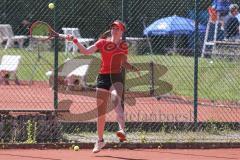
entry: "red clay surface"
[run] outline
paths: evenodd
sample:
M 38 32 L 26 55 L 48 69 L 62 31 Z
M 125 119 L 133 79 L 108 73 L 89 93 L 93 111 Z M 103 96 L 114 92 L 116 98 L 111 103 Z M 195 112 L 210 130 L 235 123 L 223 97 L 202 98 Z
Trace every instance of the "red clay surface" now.
M 164 99 L 158 100 L 153 97 L 138 97 L 135 104 L 127 103 L 126 102 L 125 107 L 126 121 L 165 122 L 193 122 L 193 104 L 188 102 L 188 100 L 174 100 Z M 0 110 L 53 110 L 53 90 L 51 90 L 47 82 L 36 82 L 32 85 L 22 85 L 18 86 L 13 84 L 8 86 L 4 85 L 0 85 L 0 93 L 1 97 L 0 102 Z M 198 121 L 205 121 L 212 120 L 222 122 L 240 122 L 240 108 L 239 104 L 231 104 L 221 103 L 217 105 L 216 104 L 204 105 L 202 102 L 198 107 Z M 91 119 L 79 117 L 79 113 L 80 114 L 96 109 L 96 99 L 94 98 L 95 92 L 91 91 L 91 96 L 76 95 L 72 94 L 67 94 L 59 93 L 59 101 L 64 100 L 69 100 L 73 101 L 73 102 L 69 109 L 71 114 L 70 116 L 64 116 L 62 118 L 71 117 L 73 121 L 85 121 L 89 120 L 91 121 L 96 120 L 93 118 Z M 107 121 L 115 121 L 115 112 L 111 111 L 107 117 Z M 91 117 L 91 115 L 85 115 L 85 117 Z M 132 100 L 127 99 L 125 100 L 131 101 Z M 85 90 L 83 93 L 85 94 Z
M 120 149 L 122 150 L 112 149 L 104 149 L 99 153 L 95 154 L 91 153 L 91 150 L 84 150 L 76 151 L 64 149 L 62 150 L 22 150 L 14 149 L 16 150 L 9 149 L 11 150 L 0 150 L 0 159 L 3 160 L 240 160 L 240 149 L 223 149 L 201 150 L 181 150 L 177 149 L 171 150 L 159 149 L 161 150 L 155 149 L 144 149 L 128 150 Z

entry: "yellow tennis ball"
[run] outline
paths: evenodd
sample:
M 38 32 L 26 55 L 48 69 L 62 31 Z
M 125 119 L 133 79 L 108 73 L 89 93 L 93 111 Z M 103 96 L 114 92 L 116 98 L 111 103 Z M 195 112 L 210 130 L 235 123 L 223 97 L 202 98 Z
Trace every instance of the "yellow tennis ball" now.
M 74 146 L 74 151 L 78 151 L 79 150 L 79 146 Z
M 49 9 L 54 9 L 55 7 L 54 3 L 49 3 L 48 6 Z

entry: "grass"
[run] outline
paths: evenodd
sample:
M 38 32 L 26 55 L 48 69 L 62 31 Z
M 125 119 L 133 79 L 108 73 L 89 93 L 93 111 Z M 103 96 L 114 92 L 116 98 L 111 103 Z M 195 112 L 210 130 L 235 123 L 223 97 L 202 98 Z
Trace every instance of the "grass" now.
M 193 97 L 194 77 L 194 58 L 176 55 L 172 56 L 156 55 L 138 55 L 130 53 L 128 58 L 131 63 L 135 63 L 142 71 L 141 73 L 143 76 L 140 80 L 136 73 L 128 73 L 126 85 L 131 90 L 144 91 L 149 90 L 151 78 L 151 74 L 149 74 L 150 62 L 154 62 L 155 66 L 154 68 L 155 86 L 157 94 L 161 94 L 170 93 L 189 97 Z M 215 100 L 219 100 L 240 101 L 240 80 L 240 75 L 239 73 L 240 65 L 239 61 L 229 61 L 228 59 L 212 58 L 213 59 L 200 58 L 199 61 L 198 84 L 198 90 L 199 98 Z M 33 51 L 18 48 L 5 50 L 0 48 L 0 56 L 7 54 L 17 54 L 22 56 L 22 61 L 18 73 L 20 80 L 30 80 L 33 76 L 33 80 L 49 80 L 45 73 L 53 68 L 54 56 L 54 52 L 41 52 L 42 58 L 38 58 L 37 50 Z M 95 80 L 96 78 L 99 66 L 99 59 L 90 67 L 90 69 L 88 80 L 90 82 Z M 79 53 L 75 55 L 67 55 L 63 52 L 59 52 L 59 65 L 63 63 L 68 58 L 72 58 L 80 55 Z M 95 57 L 98 58 L 100 54 L 96 54 Z
M 176 143 L 176 142 L 180 143 L 205 142 L 226 142 L 231 143 L 236 142 L 240 143 L 240 135 L 239 131 L 234 131 L 222 132 L 219 134 L 214 134 L 204 131 L 197 132 L 187 131 L 176 131 L 174 132 L 169 133 L 163 132 L 128 132 L 127 137 L 129 143 Z M 94 132 L 80 132 L 82 133 L 64 134 L 63 135 L 64 142 L 65 141 L 78 143 L 76 142 L 95 142 L 97 138 L 97 134 Z M 116 137 L 114 132 L 106 132 L 105 130 L 104 134 L 104 138 L 106 142 L 118 142 L 118 140 Z

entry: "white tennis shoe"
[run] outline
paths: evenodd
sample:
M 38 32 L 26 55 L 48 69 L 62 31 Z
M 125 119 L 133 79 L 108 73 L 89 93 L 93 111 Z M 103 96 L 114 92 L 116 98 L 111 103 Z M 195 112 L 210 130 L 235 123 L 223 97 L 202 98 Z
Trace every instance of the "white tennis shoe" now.
M 120 142 L 126 141 L 127 140 L 126 137 L 126 133 L 122 130 L 120 130 L 116 132 L 117 137 L 118 137 Z
M 105 142 L 101 142 L 97 141 L 95 144 L 92 152 L 95 153 L 101 152 L 99 151 L 107 144 Z

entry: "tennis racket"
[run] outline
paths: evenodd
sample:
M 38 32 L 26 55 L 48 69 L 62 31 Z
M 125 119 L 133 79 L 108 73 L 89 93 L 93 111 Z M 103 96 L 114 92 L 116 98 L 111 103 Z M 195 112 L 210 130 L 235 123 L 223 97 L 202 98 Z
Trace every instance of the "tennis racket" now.
M 31 26 L 29 31 L 30 33 L 30 37 L 33 38 L 37 38 L 43 41 L 46 41 L 56 37 L 59 38 L 59 37 L 65 39 L 66 37 L 66 35 L 60 34 L 53 30 L 51 26 L 45 22 L 41 21 L 38 21 L 34 22 Z

